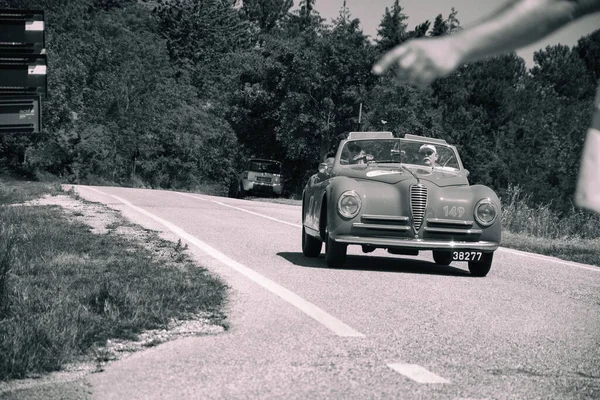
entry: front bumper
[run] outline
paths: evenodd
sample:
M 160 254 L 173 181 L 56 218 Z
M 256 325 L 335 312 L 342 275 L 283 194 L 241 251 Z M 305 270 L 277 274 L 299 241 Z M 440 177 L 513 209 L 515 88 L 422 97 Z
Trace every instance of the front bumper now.
M 248 192 L 265 193 L 273 193 L 281 196 L 282 190 L 282 184 L 265 183 L 243 180 L 243 186 L 244 190 Z
M 399 248 L 411 250 L 474 250 L 488 252 L 495 251 L 499 246 L 497 242 L 481 241 L 457 241 L 435 240 L 412 238 L 404 238 L 400 239 L 396 238 L 372 237 L 363 237 L 347 235 L 341 235 L 332 238 L 335 242 L 353 245 L 362 245 L 371 246 L 379 248 Z

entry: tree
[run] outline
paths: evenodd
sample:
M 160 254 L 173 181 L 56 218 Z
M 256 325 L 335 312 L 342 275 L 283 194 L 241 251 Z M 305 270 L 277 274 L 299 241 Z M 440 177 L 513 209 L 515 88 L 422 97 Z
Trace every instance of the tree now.
M 245 0 L 243 2 L 242 9 L 247 19 L 257 24 L 260 29 L 261 33 L 270 33 L 287 14 L 293 5 L 293 0 Z
M 314 8 L 315 0 L 301 0 L 299 9 L 297 9 L 292 12 L 288 13 L 282 21 L 280 34 L 290 38 L 296 38 L 304 32 L 315 33 L 322 31 L 324 27 L 323 23 L 324 19 L 319 15 L 318 11 Z
M 443 18 L 442 14 L 438 14 L 435 19 L 433 27 L 429 35 L 433 37 L 437 36 L 441 36 L 447 33 L 448 29 L 448 24 Z
M 577 44 L 574 49 L 574 50 L 579 56 L 582 59 L 588 70 L 592 75 L 594 81 L 597 82 L 600 78 L 600 28 L 592 33 L 579 39 Z
M 435 19 L 433 27 L 429 35 L 433 37 L 437 36 L 441 36 L 445 34 L 450 34 L 458 30 L 463 29 L 460 27 L 460 23 L 456 16 L 459 12 L 452 7 L 448 18 L 444 20 L 442 14 L 438 14 Z
M 235 90 L 230 97 L 228 118 L 245 150 L 255 154 L 266 152 L 285 159 L 284 167 L 291 175 L 291 187 L 298 189 L 304 185 L 307 174 L 314 170 L 315 164 L 339 144 L 340 135 L 356 129 L 359 106 L 367 89 L 377 78 L 369 72 L 375 57 L 373 48 L 360 28 L 359 19 L 350 19 L 348 10 L 343 11 L 342 15 L 335 20 L 332 28 L 318 27 L 300 32 L 295 36 L 273 34 L 265 37 L 264 47 L 235 56 L 240 60 L 229 63 L 239 65 L 237 77 L 229 80 L 236 83 Z
M 459 20 L 455 17 L 458 13 L 458 12 L 453 6 L 447 20 L 445 21 L 448 28 L 448 33 L 453 33 L 461 29 Z
M 416 26 L 414 30 L 409 32 L 408 34 L 408 38 L 417 38 L 426 36 L 431 24 L 429 20 L 426 20 L 426 21 Z
M 341 8 L 339 14 L 338 18 L 334 21 L 336 25 L 344 25 L 350 23 L 351 19 L 351 14 L 350 10 L 347 5 L 347 1 L 345 0 L 344 0 Z
M 226 0 L 176 0 L 161 3 L 153 10 L 158 19 L 160 31 L 167 41 L 167 45 L 171 58 L 183 69 L 187 71 L 194 77 L 193 84 L 203 93 L 207 93 L 209 98 L 215 95 L 211 90 L 211 82 L 219 72 L 218 67 L 220 56 L 242 49 L 250 48 L 254 43 L 252 31 L 248 21 L 243 19 L 239 10 L 233 7 L 233 2 Z
M 437 80 L 432 86 L 436 106 L 439 110 L 445 139 L 459 147 L 464 164 L 471 172 L 470 181 L 481 183 L 498 188 L 508 184 L 510 177 L 510 168 L 505 161 L 504 150 L 511 143 L 506 143 L 502 134 L 502 127 L 512 118 L 509 107 L 514 90 L 523 80 L 525 73 L 525 62 L 518 56 L 512 54 L 465 65 L 449 77 Z
M 546 49 L 538 51 L 534 53 L 534 60 L 535 64 L 531 71 L 532 76 L 541 83 L 549 86 L 560 96 L 565 96 L 577 99 L 583 99 L 593 96 L 595 89 L 595 84 L 592 73 L 590 73 L 583 59 L 573 50 L 567 46 L 558 44 L 553 46 L 547 46 Z
M 403 10 L 399 3 L 399 0 L 394 0 L 391 12 L 387 6 L 384 15 L 377 30 L 379 39 L 376 41 L 381 52 L 385 52 L 407 40 L 407 34 L 406 30 L 407 26 L 406 20 L 409 19 L 407 15 L 403 13 Z
M 151 186 L 192 188 L 201 182 L 224 181 L 232 170 L 230 149 L 235 147 L 235 136 L 226 122 L 205 108 L 199 100 L 187 74 L 173 67 L 165 42 L 158 34 L 156 21 L 145 6 L 123 2 L 106 10 L 95 6 L 91 0 L 82 0 L 57 6 L 58 2 L 39 2 L 39 6 L 47 5 L 47 48 L 51 71 L 48 82 L 50 96 L 43 103 L 44 130 L 41 134 L 18 138 L 0 137 L 0 163 L 15 169 L 20 166 L 32 172 L 47 171 L 74 182 L 95 182 L 100 181 L 129 184 L 134 180 Z M 12 154 L 25 155 L 16 161 Z
M 393 77 L 387 76 L 382 78 L 369 92 L 365 101 L 364 116 L 364 130 L 371 131 L 391 131 L 397 136 L 402 137 L 406 134 L 414 134 L 433 137 L 444 138 L 441 127 L 439 111 L 433 108 L 433 100 L 429 92 L 424 92 L 410 85 L 399 85 L 394 83 Z

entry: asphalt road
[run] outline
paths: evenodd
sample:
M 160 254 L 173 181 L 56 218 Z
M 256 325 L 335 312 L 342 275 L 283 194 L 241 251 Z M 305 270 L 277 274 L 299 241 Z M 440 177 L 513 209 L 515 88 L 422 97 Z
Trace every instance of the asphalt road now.
M 491 272 L 484 278 L 470 277 L 466 264 L 454 263 L 447 267 L 434 265 L 430 251 L 416 257 L 391 255 L 381 249 L 367 255 L 350 246 L 347 264 L 341 269 L 327 269 L 324 258 L 308 259 L 301 254 L 301 207 L 286 205 L 153 190 L 76 186 L 77 192 L 85 199 L 101 202 L 121 211 L 134 222 L 163 232 L 169 238 L 186 242 L 197 261 L 224 279 L 231 288 L 228 313 L 231 330 L 221 335 L 189 338 L 166 343 L 116 362 L 88 378 L 95 399 L 485 399 L 541 399 L 600 398 L 600 268 L 504 249 L 497 250 Z

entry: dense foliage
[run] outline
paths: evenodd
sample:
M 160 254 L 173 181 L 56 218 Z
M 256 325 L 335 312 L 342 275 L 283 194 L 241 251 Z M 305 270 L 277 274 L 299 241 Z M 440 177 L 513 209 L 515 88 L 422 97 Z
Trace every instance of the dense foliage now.
M 46 10 L 49 95 L 43 105 L 44 132 L 38 135 L 0 137 L 0 167 L 32 174 L 45 170 L 73 182 L 101 182 L 152 187 L 193 189 L 210 182 L 224 188 L 240 160 L 251 155 L 282 159 L 290 193 L 300 193 L 307 177 L 349 130 L 390 130 L 399 135 L 413 133 L 443 138 L 459 147 L 473 183 L 484 183 L 501 192 L 514 185 L 530 193 L 532 202 L 551 202 L 559 210 L 570 209 L 585 132 L 590 118 L 595 86 L 600 74 L 600 30 L 582 38 L 575 47 L 554 45 L 535 53 L 535 67 L 527 69 L 523 60 L 514 54 L 466 65 L 449 77 L 437 81 L 426 91 L 394 83 L 390 76 L 378 78 L 370 73 L 371 66 L 382 52 L 413 37 L 447 35 L 460 28 L 457 9 L 421 22 L 411 31 L 400 1 L 395 0 L 383 12 L 376 40 L 366 36 L 344 1 L 337 19 L 329 22 L 320 17 L 316 0 L 304 0 L 292 11 L 292 0 L 176 0 L 164 1 L 106 0 L 0 0 L 0 8 L 40 8 Z

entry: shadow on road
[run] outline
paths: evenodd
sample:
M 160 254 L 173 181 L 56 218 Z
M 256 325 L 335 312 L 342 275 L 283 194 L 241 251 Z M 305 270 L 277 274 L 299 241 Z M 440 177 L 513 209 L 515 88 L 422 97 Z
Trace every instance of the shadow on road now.
M 335 269 L 346 270 L 353 270 L 419 274 L 437 275 L 467 277 L 471 276 L 469 272 L 465 270 L 451 266 L 444 266 L 436 264 L 432 262 L 407 258 L 384 257 L 353 255 L 348 255 L 345 264 L 341 267 Z M 307 258 L 300 252 L 279 252 L 277 255 L 298 266 L 310 268 L 316 268 L 329 269 L 322 254 L 317 258 Z

